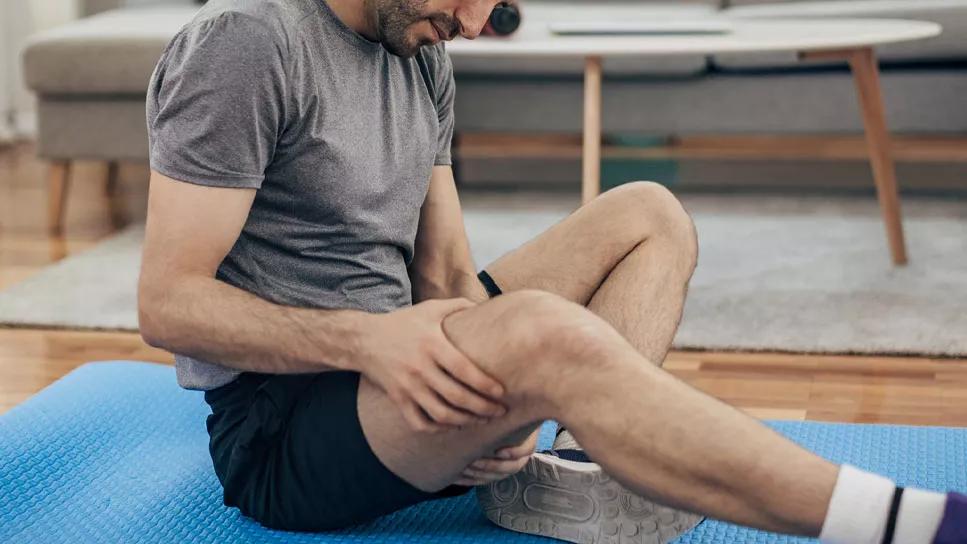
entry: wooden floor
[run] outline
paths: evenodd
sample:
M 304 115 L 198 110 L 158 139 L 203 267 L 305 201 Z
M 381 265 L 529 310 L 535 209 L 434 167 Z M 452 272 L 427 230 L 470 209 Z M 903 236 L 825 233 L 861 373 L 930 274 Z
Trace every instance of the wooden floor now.
M 673 352 L 664 367 L 692 385 L 758 417 L 784 419 L 967 426 L 967 360 L 944 360 L 915 358 L 819 356 L 776 354 Z M 121 222 L 111 219 L 109 202 L 104 193 L 104 166 L 92 163 L 78 165 L 72 184 L 64 238 L 52 238 L 45 233 L 46 190 L 44 166 L 34 158 L 31 146 L 25 145 L 0 149 L 0 289 L 25 278 L 58 259 L 87 248 L 118 228 Z M 0 328 L 0 414 L 6 411 L 77 366 L 91 360 L 136 359 L 171 364 L 171 355 L 146 346 L 136 334 Z M 115 209 L 122 208 L 130 221 L 142 221 L 144 214 L 146 170 L 142 164 L 123 168 Z

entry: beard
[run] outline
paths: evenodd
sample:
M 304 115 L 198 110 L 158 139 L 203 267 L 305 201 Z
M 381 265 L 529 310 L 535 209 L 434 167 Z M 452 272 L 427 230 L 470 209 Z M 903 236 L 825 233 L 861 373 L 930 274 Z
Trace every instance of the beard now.
M 447 39 L 455 36 L 458 30 L 458 25 L 453 18 L 441 13 L 433 14 L 428 14 L 424 12 L 428 0 L 365 0 L 370 15 L 373 19 L 374 25 L 378 34 L 377 39 L 388 52 L 399 57 L 408 58 L 416 54 L 421 47 L 432 43 L 432 39 L 424 37 L 414 37 L 409 33 L 413 25 L 425 20 L 430 20 L 443 31 Z

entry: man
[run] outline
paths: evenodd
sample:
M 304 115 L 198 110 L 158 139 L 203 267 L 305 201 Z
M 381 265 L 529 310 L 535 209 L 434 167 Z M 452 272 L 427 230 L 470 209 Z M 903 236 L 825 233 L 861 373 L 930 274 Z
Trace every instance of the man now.
M 334 529 L 509 476 L 538 478 L 543 469 L 565 481 L 545 478 L 549 506 L 558 492 L 584 481 L 583 497 L 603 497 L 604 471 L 628 491 L 688 511 L 775 531 L 820 536 L 828 542 L 946 542 L 963 529 L 961 496 L 900 489 L 884 478 L 827 462 L 787 441 L 749 417 L 688 387 L 659 368 L 674 334 L 697 251 L 692 222 L 671 194 L 655 184 L 633 183 L 605 194 L 491 266 L 476 279 L 449 164 L 455 83 L 441 40 L 477 36 L 497 0 L 214 0 L 172 40 L 153 75 L 148 97 L 152 176 L 140 292 L 141 332 L 147 342 L 177 352 L 178 379 L 184 387 L 207 390 L 212 459 L 227 503 L 270 527 L 298 530 Z M 545 512 L 494 485 L 483 496 L 488 508 L 505 499 L 511 528 L 578 540 L 610 538 L 617 526 L 605 519 L 593 527 Z M 546 417 L 562 421 L 598 464 L 546 455 L 532 456 L 535 430 Z M 634 523 L 626 504 L 620 519 Z M 622 525 L 625 536 L 642 528 Z

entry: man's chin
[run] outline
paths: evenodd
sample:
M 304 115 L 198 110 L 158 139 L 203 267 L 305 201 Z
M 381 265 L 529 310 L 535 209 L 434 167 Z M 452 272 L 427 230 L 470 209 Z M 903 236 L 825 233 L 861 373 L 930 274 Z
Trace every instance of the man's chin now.
M 404 43 L 394 40 L 387 40 L 380 42 L 385 50 L 391 54 L 403 58 L 412 58 L 423 46 L 432 45 L 433 42 L 429 40 L 415 40 L 411 42 L 408 40 Z
M 400 50 L 393 47 L 388 46 L 384 44 L 383 46 L 386 51 L 391 54 L 398 57 L 406 59 L 412 57 L 416 52 L 412 50 Z

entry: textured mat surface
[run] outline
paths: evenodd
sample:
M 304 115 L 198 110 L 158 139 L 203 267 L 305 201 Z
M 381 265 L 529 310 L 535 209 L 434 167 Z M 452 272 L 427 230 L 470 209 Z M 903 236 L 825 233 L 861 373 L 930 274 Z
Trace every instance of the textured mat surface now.
M 204 420 L 209 411 L 200 394 L 178 389 L 171 368 L 148 364 L 112 362 L 85 365 L 0 418 L 0 542 L 144 542 L 173 543 L 229 542 L 294 543 L 551 541 L 504 531 L 489 524 L 477 508 L 473 495 L 424 503 L 352 530 L 314 535 L 269 531 L 222 506 L 220 488 L 210 466 Z M 967 491 L 967 430 L 957 429 L 793 423 L 776 423 L 775 428 L 822 455 L 881 472 L 905 484 L 934 489 Z M 809 542 L 714 522 L 705 522 L 678 543 L 756 543 Z M 554 426 L 547 424 L 541 446 L 549 443 Z

